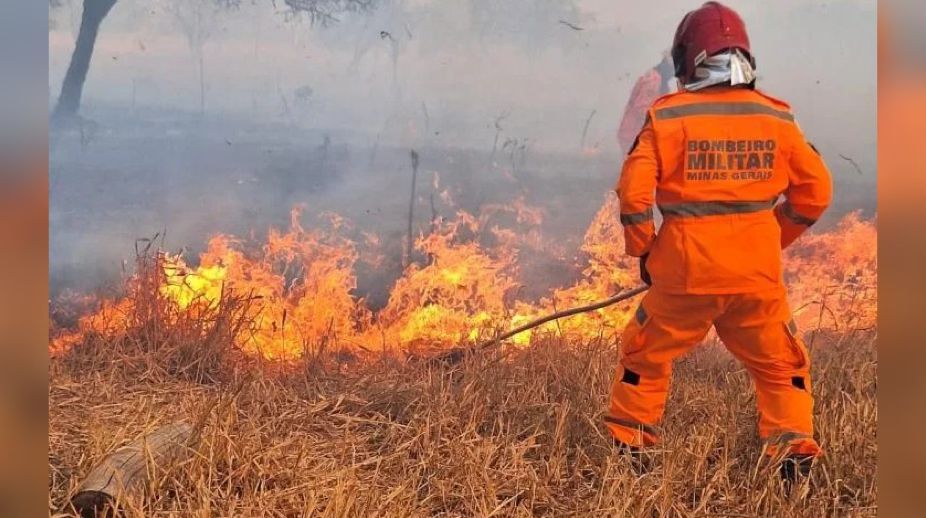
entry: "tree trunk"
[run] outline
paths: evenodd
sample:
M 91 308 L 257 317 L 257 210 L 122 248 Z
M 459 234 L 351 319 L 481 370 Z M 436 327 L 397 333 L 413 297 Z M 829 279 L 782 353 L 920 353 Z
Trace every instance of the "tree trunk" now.
M 77 114 L 80 105 L 83 87 L 87 75 L 100 25 L 117 0 L 84 0 L 81 24 L 72 57 L 64 79 L 56 106 L 52 117 L 58 119 L 67 118 Z
M 191 425 L 181 422 L 161 427 L 106 456 L 88 475 L 78 488 L 71 500 L 71 505 L 81 517 L 111 516 L 113 508 L 126 498 L 134 498 L 140 496 L 148 485 L 155 468 L 163 471 L 192 456 L 193 450 L 194 431 Z

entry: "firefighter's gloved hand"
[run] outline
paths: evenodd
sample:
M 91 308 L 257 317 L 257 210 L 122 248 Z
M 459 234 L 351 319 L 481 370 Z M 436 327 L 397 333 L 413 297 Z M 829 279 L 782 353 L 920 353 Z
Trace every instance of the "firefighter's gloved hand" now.
M 639 268 L 640 270 L 640 277 L 643 282 L 648 286 L 652 286 L 652 281 L 649 273 L 646 267 L 646 263 L 649 256 L 649 253 L 640 256 Z

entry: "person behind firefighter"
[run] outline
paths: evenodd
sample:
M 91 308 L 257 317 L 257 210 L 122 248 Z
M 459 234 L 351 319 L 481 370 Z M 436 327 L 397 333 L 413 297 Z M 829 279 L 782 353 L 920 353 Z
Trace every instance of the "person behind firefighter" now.
M 756 65 L 744 23 L 736 12 L 717 2 L 708 2 L 685 16 L 676 32 L 672 52 L 680 92 L 661 97 L 647 110 L 645 124 L 629 150 L 617 187 L 627 254 L 640 258 L 640 275 L 650 288 L 621 336 L 621 353 L 604 421 L 620 451 L 628 454 L 636 468 L 647 468 L 647 449 L 660 441 L 658 426 L 664 411 L 673 360 L 695 347 L 713 326 L 721 340 L 752 377 L 757 394 L 758 430 L 767 454 L 780 463 L 780 473 L 788 482 L 807 475 L 821 449 L 814 437 L 809 355 L 790 314 L 782 273 L 782 251 L 819 219 L 831 201 L 832 187 L 829 173 L 819 153 L 805 139 L 788 104 L 755 89 Z M 658 233 L 654 223 L 654 203 L 664 217 Z
M 670 52 L 666 50 L 660 63 L 639 77 L 634 86 L 624 110 L 617 134 L 618 142 L 623 153 L 627 153 L 644 124 L 648 110 L 656 99 L 673 91 L 672 87 L 675 81 L 673 64 Z

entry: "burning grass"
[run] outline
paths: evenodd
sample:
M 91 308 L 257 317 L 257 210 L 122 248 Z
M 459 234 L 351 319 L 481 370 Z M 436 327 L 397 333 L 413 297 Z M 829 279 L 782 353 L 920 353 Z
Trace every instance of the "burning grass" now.
M 492 357 L 476 358 L 451 371 L 400 361 L 387 353 L 360 359 L 329 353 L 304 360 L 297 369 L 271 373 L 250 363 L 229 371 L 226 379 L 208 384 L 180 378 L 160 367 L 161 362 L 131 363 L 97 349 L 94 368 L 86 369 L 91 353 L 85 349 L 80 363 L 69 355 L 52 361 L 49 399 L 49 505 L 52 512 L 63 509 L 80 480 L 107 452 L 160 425 L 181 420 L 204 424 L 196 457 L 164 471 L 159 469 L 144 499 L 125 502 L 129 516 L 444 516 L 771 516 L 875 516 L 876 415 L 874 335 L 870 332 L 821 335 L 813 349 L 818 436 L 827 453 L 807 487 L 787 498 L 779 488 L 774 468 L 763 463 L 755 430 L 754 398 L 747 374 L 719 347 L 708 345 L 678 364 L 664 426 L 667 438 L 654 472 L 638 479 L 611 449 L 600 418 L 618 352 L 605 343 L 569 344 L 553 339 L 537 342 L 533 348 L 511 350 L 503 362 Z
M 50 512 L 62 511 L 81 479 L 105 454 L 159 425 L 183 420 L 203 426 L 194 457 L 178 466 L 159 467 L 143 498 L 124 502 L 130 516 L 513 516 L 874 515 L 877 407 L 875 398 L 876 232 L 874 223 L 849 214 L 833 231 L 806 236 L 786 253 L 785 272 L 796 317 L 815 358 L 818 437 L 827 454 L 808 485 L 788 497 L 779 489 L 774 467 L 763 461 L 755 431 L 754 399 L 747 374 L 716 346 L 704 348 L 678 365 L 665 421 L 666 439 L 654 472 L 638 479 L 612 450 L 600 417 L 617 357 L 617 334 L 634 309 L 630 302 L 549 325 L 519 337 L 502 351 L 474 357 L 449 370 L 413 359 L 421 349 L 441 350 L 512 328 L 536 316 L 601 299 L 636 284 L 635 261 L 625 257 L 613 199 L 602 208 L 585 237 L 580 280 L 536 301 L 520 299 L 519 254 L 554 249 L 538 230 L 540 214 L 514 204 L 515 228 L 500 227 L 497 216 L 459 214 L 455 221 L 437 223 L 416 243 L 420 257 L 395 284 L 385 308 L 374 312 L 356 293 L 355 268 L 363 256 L 382 258 L 344 237 L 346 222 L 332 215 L 310 231 L 301 226 L 297 212 L 288 232 L 272 231 L 264 244 L 254 247 L 227 236 L 215 236 L 196 266 L 149 246 L 138 251 L 138 263 L 119 297 L 95 299 L 74 296 L 72 308 L 55 306 L 49 400 Z
M 250 245 L 229 236 L 214 236 L 194 267 L 181 256 L 145 249 L 138 254 L 138 264 L 121 297 L 99 300 L 97 310 L 53 331 L 52 354 L 59 354 L 97 339 L 145 341 L 141 349 L 162 348 L 159 341 L 177 329 L 192 328 L 195 333 L 211 333 L 210 341 L 230 340 L 241 353 L 273 361 L 292 361 L 330 347 L 360 351 L 443 349 L 493 336 L 560 309 L 591 304 L 638 284 L 637 261 L 624 255 L 617 203 L 613 197 L 604 204 L 587 231 L 575 271 L 579 280 L 532 301 L 519 296 L 528 279 L 521 278 L 520 255 L 562 252 L 538 231 L 542 213 L 519 202 L 508 208 L 489 206 L 477 217 L 461 211 L 453 221 L 435 221 L 430 232 L 417 240 L 418 261 L 410 263 L 392 286 L 387 304 L 375 312 L 356 292 L 356 269 L 362 255 L 382 260 L 377 250 L 366 250 L 345 236 L 348 223 L 334 215 L 325 215 L 315 228 L 305 229 L 296 210 L 288 231 L 271 230 L 265 243 Z M 873 328 L 877 312 L 877 265 L 875 224 L 850 213 L 835 230 L 806 236 L 785 253 L 785 274 L 797 323 L 803 328 L 850 330 Z M 636 307 L 631 301 L 552 323 L 513 338 L 522 347 L 537 337 L 553 334 L 569 342 L 614 341 Z M 159 334 L 154 339 L 137 333 L 147 333 L 149 320 Z M 201 327 L 176 325 L 184 320 Z M 508 215 L 511 227 L 499 224 Z

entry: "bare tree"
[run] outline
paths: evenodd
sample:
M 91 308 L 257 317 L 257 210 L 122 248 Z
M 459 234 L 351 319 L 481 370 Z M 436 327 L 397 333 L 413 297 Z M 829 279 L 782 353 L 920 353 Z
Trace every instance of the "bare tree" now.
M 103 20 L 115 4 L 117 0 L 84 0 L 80 27 L 71 60 L 65 75 L 57 103 L 53 113 L 53 118 L 57 120 L 70 118 L 76 115 L 79 108 L 83 90 L 99 29 Z M 54 8 L 61 5 L 58 0 L 50 0 L 49 7 Z
M 291 9 L 293 13 L 308 15 L 311 23 L 326 26 L 339 21 L 337 17 L 343 14 L 352 13 L 363 12 L 371 10 L 377 5 L 377 0 L 285 0 L 285 4 Z
M 228 8 L 237 7 L 237 2 L 206 0 L 168 0 L 165 5 L 166 10 L 172 15 L 186 39 L 198 67 L 199 85 L 199 105 L 200 117 L 205 115 L 205 75 L 204 52 L 206 43 L 214 33 L 216 18 L 222 8 Z
M 71 118 L 77 115 L 80 107 L 82 95 L 98 33 L 102 22 L 118 0 L 83 0 L 83 9 L 80 27 L 72 56 L 53 113 L 53 119 L 58 120 Z M 304 14 L 308 16 L 311 23 L 326 26 L 337 22 L 339 15 L 373 10 L 380 0 L 283 0 L 293 14 Z M 231 8 L 240 5 L 241 0 L 212 0 L 213 4 L 220 7 Z M 204 105 L 203 69 L 201 56 L 199 56 L 201 68 L 201 110 Z M 61 0 L 49 0 L 49 9 L 60 8 Z M 201 0 L 190 0 L 190 3 L 199 3 Z

